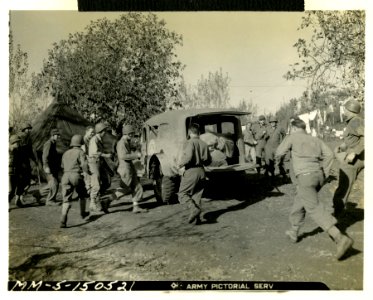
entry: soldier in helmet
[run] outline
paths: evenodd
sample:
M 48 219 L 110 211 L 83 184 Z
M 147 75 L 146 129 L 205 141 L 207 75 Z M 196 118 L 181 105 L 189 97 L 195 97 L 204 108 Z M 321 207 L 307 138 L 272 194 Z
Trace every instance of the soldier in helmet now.
M 108 213 L 106 204 L 100 201 L 100 193 L 101 193 L 108 188 L 110 184 L 109 175 L 104 167 L 104 163 L 103 159 L 112 157 L 110 153 L 104 153 L 103 139 L 107 131 L 107 125 L 103 123 L 99 123 L 95 125 L 95 135 L 91 139 L 89 143 L 88 156 L 88 160 L 89 170 L 91 174 L 90 209 L 91 212 L 98 212 L 102 210 L 106 213 Z
M 201 205 L 201 200 L 205 185 L 206 178 L 204 166 L 211 164 L 211 156 L 207 144 L 199 139 L 200 133 L 198 124 L 191 124 L 188 130 L 189 138 L 184 145 L 183 149 L 183 153 L 178 164 L 179 169 L 184 167 L 185 170 L 182 176 L 178 194 L 180 202 L 189 206 L 190 212 L 188 223 L 193 223 L 197 224 L 201 222 L 200 217 L 202 208 Z
M 51 129 L 51 136 L 49 140 L 44 144 L 42 158 L 43 168 L 47 178 L 47 186 L 40 190 L 40 196 L 44 196 L 47 195 L 45 205 L 54 206 L 59 204 L 56 200 L 59 185 L 58 178 L 58 174 L 60 169 L 59 156 L 57 149 L 57 141 L 59 140 L 60 136 L 58 129 Z
M 30 186 L 31 182 L 32 174 L 31 162 L 34 162 L 35 165 L 37 165 L 36 161 L 36 157 L 32 148 L 31 135 L 30 135 L 32 128 L 31 124 L 27 123 L 21 127 L 21 131 L 18 135 L 19 139 L 19 150 L 18 148 L 19 156 L 19 160 L 20 170 L 17 176 L 18 181 L 17 188 L 17 203 L 21 206 L 25 204 L 23 197 L 26 192 Z
M 133 126 L 124 124 L 122 128 L 122 138 L 118 142 L 116 146 L 119 164 L 117 171 L 121 178 L 121 184 L 127 189 L 129 189 L 132 195 L 133 209 L 133 213 L 142 213 L 148 211 L 139 207 L 139 203 L 142 199 L 143 195 L 143 189 L 141 184 L 138 179 L 136 169 L 132 161 L 141 158 L 141 152 L 133 152 L 131 149 L 131 141 L 133 138 L 135 132 Z
M 8 198 L 10 203 L 14 196 L 16 196 L 15 203 L 17 206 L 22 207 L 23 205 L 20 200 L 21 198 L 20 190 L 18 187 L 22 180 L 20 177 L 22 173 L 20 166 L 19 144 L 21 139 L 18 135 L 11 135 L 9 142 L 9 191 Z
M 258 122 L 252 126 L 252 130 L 254 137 L 254 138 L 257 143 L 255 149 L 256 153 L 256 157 L 257 171 L 259 175 L 262 167 L 262 160 L 264 157 L 264 150 L 266 142 L 267 136 L 266 120 L 264 116 L 262 115 L 261 115 Z
M 67 221 L 68 213 L 71 207 L 71 202 L 74 190 L 75 189 L 79 197 L 80 209 L 80 214 L 83 219 L 89 215 L 86 211 L 86 198 L 85 200 L 86 192 L 83 177 L 83 172 L 88 173 L 88 166 L 86 156 L 81 148 L 82 143 L 83 139 L 81 135 L 75 135 L 71 138 L 70 149 L 65 152 L 62 157 L 61 167 L 63 168 L 64 172 L 61 180 L 62 194 L 63 199 L 61 219 L 60 228 L 67 228 Z
M 329 234 L 336 243 L 337 248 L 336 257 L 339 261 L 351 247 L 353 243 L 352 239 L 345 235 L 336 227 L 337 221 L 321 202 L 318 196 L 318 191 L 320 190 L 329 174 L 333 161 L 334 155 L 331 149 L 321 140 L 306 133 L 306 123 L 300 119 L 296 119 L 291 122 L 291 130 L 290 134 L 279 146 L 276 151 L 276 160 L 283 156 L 289 151 L 291 151 L 293 168 L 296 179 L 297 192 L 294 201 L 289 218 L 292 227 L 284 233 L 295 243 L 299 241 L 299 232 L 304 222 L 307 213 L 321 228 Z
M 274 180 L 275 172 L 275 153 L 277 148 L 280 144 L 284 138 L 286 134 L 285 130 L 281 127 L 278 126 L 278 121 L 276 117 L 272 116 L 269 120 L 269 126 L 267 126 L 267 132 L 265 150 L 266 172 L 266 174 L 271 176 L 272 181 Z M 278 165 L 281 176 L 285 176 L 286 174 L 285 170 L 283 166 L 283 161 L 280 161 Z
M 352 187 L 359 173 L 364 167 L 364 121 L 360 116 L 361 106 L 357 100 L 350 100 L 345 103 L 345 105 L 346 129 L 343 136 L 343 143 L 334 150 L 337 158 L 340 163 L 340 167 L 338 188 L 336 189 L 333 200 L 335 213 L 338 216 L 343 211 Z

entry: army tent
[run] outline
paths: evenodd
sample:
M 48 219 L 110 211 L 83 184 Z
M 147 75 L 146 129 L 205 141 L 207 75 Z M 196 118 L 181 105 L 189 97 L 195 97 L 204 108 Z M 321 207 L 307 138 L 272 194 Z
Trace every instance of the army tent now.
M 74 134 L 79 134 L 84 135 L 86 126 L 93 125 L 76 111 L 64 104 L 53 101 L 39 117 L 35 119 L 31 133 L 31 137 L 34 150 L 37 152 L 42 152 L 44 143 L 50 138 L 51 129 L 56 128 L 59 130 L 61 137 L 57 144 L 57 151 L 62 154 L 64 152 L 68 149 L 71 138 Z
M 32 124 L 31 138 L 33 147 L 39 160 L 39 169 L 42 170 L 41 164 L 41 160 L 44 143 L 50 138 L 51 129 L 58 128 L 61 138 L 57 143 L 57 152 L 62 155 L 69 148 L 71 137 L 76 134 L 84 135 L 86 127 L 90 125 L 94 125 L 74 110 L 65 104 L 54 101 L 46 109 L 46 110 L 39 115 Z M 116 137 L 111 134 L 107 134 L 103 140 L 104 146 L 104 151 L 108 153 L 115 153 Z M 108 159 L 104 159 L 108 164 L 110 169 L 114 172 L 115 167 L 115 163 Z M 44 173 L 40 175 L 44 177 Z

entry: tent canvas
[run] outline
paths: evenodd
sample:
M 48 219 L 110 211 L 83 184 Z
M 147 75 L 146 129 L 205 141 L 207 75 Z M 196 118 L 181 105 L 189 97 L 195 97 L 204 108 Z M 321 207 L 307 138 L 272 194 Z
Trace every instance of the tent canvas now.
M 42 152 L 44 143 L 50 138 L 50 133 L 53 128 L 58 128 L 61 137 L 57 144 L 57 151 L 61 154 L 69 148 L 71 137 L 75 134 L 79 134 L 84 135 L 86 126 L 93 125 L 76 111 L 64 104 L 53 101 L 46 109 L 33 123 L 33 127 L 31 132 L 31 136 L 33 147 L 36 152 Z

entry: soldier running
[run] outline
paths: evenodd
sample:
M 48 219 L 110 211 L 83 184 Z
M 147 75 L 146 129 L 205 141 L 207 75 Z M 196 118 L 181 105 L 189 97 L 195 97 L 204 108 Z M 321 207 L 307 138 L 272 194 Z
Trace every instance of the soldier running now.
M 83 172 L 88 173 L 88 166 L 86 156 L 81 148 L 82 142 L 83 139 L 81 135 L 75 135 L 71 138 L 70 149 L 65 152 L 62 157 L 61 167 L 63 168 L 64 172 L 61 181 L 63 203 L 62 204 L 62 210 L 60 228 L 66 228 L 67 226 L 68 213 L 71 207 L 71 203 L 73 194 L 75 189 L 79 197 L 80 209 L 80 214 L 83 219 L 89 215 L 86 211 L 86 193 L 84 181 L 82 176 Z
M 297 182 L 297 191 L 291 211 L 289 219 L 291 224 L 291 229 L 286 231 L 286 235 L 295 243 L 299 241 L 299 232 L 300 228 L 304 223 L 306 211 L 316 223 L 333 238 L 337 245 L 336 259 L 340 260 L 351 247 L 353 243 L 352 239 L 341 233 L 339 229 L 335 226 L 337 221 L 325 208 L 318 198 L 318 192 L 324 183 L 329 174 L 330 169 L 333 162 L 334 155 L 330 148 L 317 138 L 311 136 L 306 133 L 306 124 L 301 120 L 293 120 L 291 123 L 291 133 L 279 146 L 276 152 L 276 158 L 278 159 L 285 155 L 289 150 L 291 151 L 293 167 Z
M 343 143 L 335 149 L 336 156 L 340 162 L 339 181 L 333 200 L 334 204 L 335 215 L 338 216 L 342 213 L 347 201 L 353 185 L 359 173 L 364 167 L 364 120 L 359 116 L 361 109 L 359 102 L 355 100 L 349 100 L 345 105 L 345 113 L 347 126 L 343 138 Z
M 142 200 L 143 194 L 143 189 L 141 184 L 137 176 L 137 172 L 135 167 L 132 161 L 141 158 L 141 152 L 133 152 L 131 149 L 131 142 L 134 136 L 135 132 L 133 126 L 129 125 L 123 125 L 122 130 L 122 138 L 118 141 L 117 146 L 117 152 L 119 164 L 117 171 L 120 176 L 121 180 L 121 184 L 126 190 L 130 190 L 132 196 L 133 208 L 132 213 L 140 213 L 147 212 L 147 210 L 140 207 L 138 203 Z
M 183 153 L 178 166 L 179 168 L 185 167 L 185 170 L 182 176 L 178 195 L 179 197 L 180 203 L 187 204 L 190 209 L 190 214 L 188 220 L 189 223 L 196 221 L 196 224 L 200 223 L 201 205 L 201 200 L 205 185 L 206 177 L 204 167 L 211 163 L 211 156 L 207 144 L 199 139 L 199 126 L 196 124 L 192 124 L 188 130 L 189 140 L 187 140 L 183 148 Z

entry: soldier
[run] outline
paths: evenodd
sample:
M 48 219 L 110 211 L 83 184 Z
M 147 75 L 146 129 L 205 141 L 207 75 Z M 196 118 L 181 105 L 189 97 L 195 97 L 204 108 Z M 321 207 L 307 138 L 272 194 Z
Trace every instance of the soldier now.
M 204 167 L 211 163 L 211 156 L 207 144 L 199 139 L 199 126 L 196 124 L 192 124 L 188 130 L 189 138 L 183 148 L 183 153 L 178 166 L 180 168 L 185 167 L 185 170 L 182 176 L 178 195 L 181 203 L 188 204 L 190 211 L 190 215 L 188 219 L 189 224 L 195 221 L 197 225 L 200 221 L 201 207 L 201 200 L 204 189 L 206 177 Z
M 19 181 L 17 185 L 18 202 L 20 205 L 24 205 L 23 196 L 27 191 L 31 184 L 32 173 L 31 160 L 37 167 L 36 158 L 32 146 L 31 138 L 30 134 L 33 127 L 27 122 L 22 128 L 21 126 L 21 131 L 18 135 L 20 139 L 19 144 L 19 156 L 20 174 L 16 175 Z M 35 199 L 39 202 L 39 198 Z
M 100 201 L 100 193 L 102 194 L 110 185 L 109 175 L 104 167 L 104 163 L 103 159 L 112 157 L 110 153 L 104 153 L 103 142 L 102 140 L 106 133 L 107 127 L 104 123 L 99 123 L 95 125 L 95 135 L 91 139 L 89 143 L 88 156 L 88 160 L 89 170 L 91 174 L 90 209 L 91 212 L 98 212 L 102 210 L 106 213 L 108 213 L 107 206 Z
M 257 143 L 254 138 L 254 136 L 252 130 L 252 121 L 249 120 L 246 125 L 246 127 L 244 133 L 245 154 L 247 162 L 248 161 L 250 161 L 256 164 L 256 154 L 255 147 Z
M 62 210 L 60 228 L 67 228 L 67 221 L 68 213 L 71 207 L 71 202 L 74 190 L 75 189 L 79 197 L 80 205 L 80 214 L 83 219 L 89 215 L 86 211 L 86 200 L 85 198 L 86 194 L 82 172 L 88 173 L 88 167 L 87 163 L 86 156 L 81 148 L 83 139 L 81 135 L 75 135 L 71 138 L 70 149 L 65 152 L 62 157 L 61 167 L 63 168 L 64 172 L 61 181 L 63 203 L 62 204 Z
M 91 139 L 95 134 L 93 126 L 88 126 L 86 129 L 85 134 L 83 138 L 83 143 L 81 147 L 86 156 L 87 158 L 88 156 L 89 143 Z M 91 181 L 90 176 L 88 172 L 83 171 L 83 175 L 86 189 L 88 195 L 90 195 L 91 187 Z
M 260 117 L 259 115 L 259 120 L 252 128 L 252 133 L 253 131 L 254 138 L 257 143 L 255 149 L 256 153 L 256 157 L 257 171 L 259 175 L 262 167 L 262 160 L 264 157 L 264 150 L 266 142 L 267 134 L 267 130 L 265 120 L 265 118 L 262 114 Z
M 22 176 L 22 171 L 20 167 L 19 147 L 19 143 L 21 140 L 18 135 L 11 135 L 9 142 L 9 190 L 8 199 L 10 203 L 14 196 L 16 196 L 15 203 L 18 207 L 23 207 L 24 203 L 21 200 L 21 194 L 19 193 L 21 189 L 18 188 L 18 186 L 22 181 L 21 174 Z
M 270 125 L 267 128 L 267 133 L 265 149 L 266 174 L 271 176 L 271 180 L 274 181 L 275 171 L 275 153 L 277 148 L 280 144 L 284 138 L 286 134 L 285 130 L 281 127 L 278 127 L 278 121 L 276 117 L 272 117 L 268 120 Z M 281 160 L 278 165 L 281 176 L 286 176 L 286 172 L 283 166 L 283 160 Z
M 359 115 L 361 108 L 360 104 L 355 100 L 348 100 L 345 105 L 345 113 L 347 126 L 343 136 L 343 143 L 335 149 L 336 156 L 340 163 L 339 180 L 338 187 L 335 192 L 333 200 L 336 217 L 343 211 L 352 187 L 359 173 L 364 167 L 364 121 Z
M 307 134 L 305 130 L 307 125 L 301 120 L 293 120 L 291 123 L 291 133 L 278 147 L 276 153 L 276 158 L 278 159 L 286 154 L 290 149 L 294 171 L 297 181 L 297 191 L 291 211 L 289 219 L 291 224 L 291 229 L 286 231 L 286 235 L 295 243 L 299 241 L 299 229 L 304 224 L 305 214 L 308 213 L 317 224 L 333 238 L 337 245 L 337 249 L 336 256 L 338 260 L 342 258 L 347 251 L 352 246 L 353 242 L 349 237 L 341 233 L 339 229 L 335 226 L 337 221 L 325 208 L 323 204 L 319 200 L 317 194 L 326 179 L 329 175 L 334 156 L 332 151 L 320 140 Z
M 60 205 L 56 200 L 59 185 L 58 180 L 58 173 L 60 168 L 59 163 L 59 156 L 57 152 L 57 142 L 60 137 L 60 133 L 59 133 L 58 129 L 51 129 L 51 136 L 49 140 L 44 144 L 43 149 L 42 158 L 43 168 L 46 175 L 47 181 L 47 186 L 40 190 L 40 196 L 44 196 L 47 195 L 45 205 L 51 206 Z
M 131 142 L 133 138 L 135 133 L 134 128 L 130 125 L 123 125 L 122 132 L 122 138 L 118 141 L 117 146 L 117 152 L 119 164 L 117 171 L 121 178 L 122 184 L 127 189 L 129 189 L 132 195 L 133 209 L 133 213 L 142 213 L 148 211 L 139 207 L 139 203 L 142 199 L 143 195 L 143 189 L 141 184 L 138 179 L 136 169 L 133 163 L 133 160 L 141 158 L 141 152 L 132 152 L 131 147 Z

